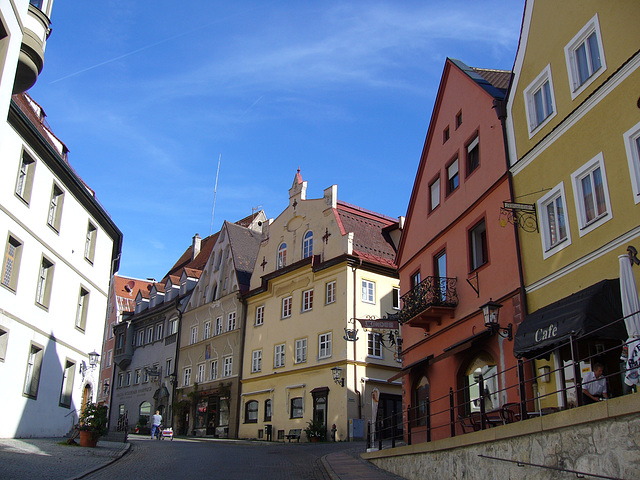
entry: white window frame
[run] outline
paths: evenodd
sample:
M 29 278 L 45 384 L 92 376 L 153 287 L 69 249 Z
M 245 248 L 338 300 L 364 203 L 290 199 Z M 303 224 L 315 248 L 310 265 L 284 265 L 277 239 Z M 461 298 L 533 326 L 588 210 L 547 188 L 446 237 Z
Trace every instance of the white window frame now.
M 189 386 L 191 381 L 191 367 L 185 367 L 183 370 L 183 380 L 182 385 L 185 386 Z
M 146 343 L 149 344 L 153 342 L 153 327 L 147 327 L 146 332 Z
M 309 257 L 313 255 L 313 232 L 310 230 L 304 234 L 303 241 L 303 259 Z
M 557 110 L 550 63 L 542 71 L 529 85 L 523 92 L 527 122 L 528 126 L 529 138 L 531 138 L 541 130 L 550 120 L 556 116 Z M 552 111 L 538 124 L 537 123 L 534 95 L 547 81 L 549 84 Z
M 400 287 L 392 287 L 392 308 L 395 310 L 400 310 L 401 308 L 401 301 L 400 303 L 401 295 L 400 291 L 401 293 Z
M 190 345 L 197 343 L 198 339 L 198 326 L 196 325 L 197 326 L 192 326 L 190 332 Z
M 205 371 L 206 367 L 205 363 L 202 363 L 197 365 L 197 369 L 196 380 L 197 383 L 203 383 L 205 380 Z
M 634 202 L 636 204 L 640 203 L 640 122 L 639 122 L 626 132 L 623 135 L 630 175 Z
M 581 237 L 597 228 L 612 218 L 612 213 L 604 160 L 602 151 L 571 175 L 576 211 L 578 220 L 579 234 Z M 582 179 L 594 172 L 599 167 L 602 178 L 605 207 L 606 211 L 602 214 L 587 222 L 582 187 Z
M 374 332 L 367 332 L 367 353 L 368 357 L 376 358 L 381 359 L 382 357 L 382 347 L 381 334 Z
M 282 242 L 278 247 L 277 254 L 277 270 L 286 266 L 287 254 L 287 246 L 286 242 Z
M 550 257 L 571 244 L 571 237 L 566 200 L 566 196 L 564 186 L 564 182 L 562 182 L 537 201 L 537 208 L 540 221 L 541 231 L 541 236 L 543 259 L 546 259 Z M 550 233 L 551 228 L 547 213 L 547 205 L 553 202 L 555 204 L 558 199 L 560 199 L 564 213 L 564 219 L 566 231 L 566 237 L 562 240 L 560 240 L 554 244 L 551 244 Z
M 217 359 L 215 360 L 211 360 L 210 363 L 210 371 L 209 378 L 210 380 L 214 380 L 217 378 L 218 374 L 218 361 Z
M 10 233 L 9 233 L 6 244 L 5 249 L 2 266 L 2 276 L 1 281 L 2 285 L 13 292 L 17 292 L 17 287 L 21 260 L 23 244 L 19 239 Z
M 459 159 L 457 156 L 447 167 L 447 195 L 452 193 L 460 186 L 459 163 Z M 452 185 L 452 180 L 457 178 L 457 182 L 455 186 Z
M 232 356 L 228 356 L 223 359 L 223 377 L 228 377 L 232 376 L 233 361 L 233 357 Z
M 361 300 L 366 303 L 375 304 L 376 302 L 376 287 L 375 282 L 370 280 L 362 279 L 361 282 Z
M 262 350 L 260 349 L 261 350 L 256 350 L 252 351 L 251 373 L 256 373 L 261 372 L 262 360 Z
M 27 153 L 23 147 L 20 164 L 16 181 L 15 194 L 28 205 L 30 202 L 35 172 L 36 163 L 32 156 Z
M 430 199 L 429 210 L 430 212 L 434 210 L 440 205 L 440 177 L 438 176 L 434 181 L 429 184 L 429 193 Z
M 286 354 L 286 343 L 275 345 L 274 350 L 274 368 L 281 368 L 285 366 Z
M 309 289 L 302 292 L 302 307 L 301 311 L 304 312 L 311 311 L 313 307 L 313 289 Z
M 330 358 L 332 355 L 332 332 L 325 332 L 318 335 L 318 359 Z
M 81 285 L 79 294 L 76 314 L 75 325 L 76 329 L 80 330 L 84 332 L 86 325 L 88 313 L 88 309 L 90 296 L 90 292 Z
M 304 338 L 295 340 L 295 364 L 303 363 L 307 363 L 307 338 Z
M 144 329 L 141 329 L 137 331 L 137 341 L 136 345 L 139 346 L 143 346 L 144 344 L 144 336 L 145 332 Z
M 236 329 L 236 312 L 229 312 L 227 316 L 227 331 L 232 331 Z
M 167 358 L 165 362 L 165 377 L 168 377 L 173 373 L 172 368 L 172 363 L 173 363 L 171 358 Z
M 469 251 L 470 268 L 472 272 L 481 267 L 489 262 L 489 250 L 487 224 L 486 219 L 482 219 L 472 226 L 469 230 Z M 483 245 L 481 232 L 484 232 L 484 243 Z M 479 228 L 483 226 L 483 231 Z M 484 258 L 479 258 L 480 254 Z M 486 253 L 486 259 L 484 257 Z
M 163 323 L 157 323 L 155 327 L 155 340 L 158 341 L 163 339 Z
M 205 340 L 210 338 L 211 336 L 211 321 L 206 321 L 204 324 L 204 333 L 203 331 L 204 338 Z
M 93 265 L 95 256 L 95 251 L 97 232 L 97 228 L 89 221 L 85 240 L 85 244 L 84 257 L 89 263 Z
M 330 304 L 335 302 L 336 300 L 336 281 L 331 281 L 326 284 L 326 288 L 325 289 L 326 293 L 325 298 L 325 304 Z
M 287 296 L 282 299 L 281 316 L 281 318 L 287 318 L 291 317 L 292 313 L 292 296 Z
M 48 309 L 50 301 L 53 279 L 55 264 L 45 257 L 42 256 L 36 290 L 36 303 L 42 307 Z
M 71 406 L 74 380 L 75 374 L 76 364 L 73 360 L 65 359 L 65 369 L 63 370 L 63 374 L 59 404 L 61 407 L 68 408 Z
M 597 13 L 572 39 L 564 48 L 568 77 L 572 100 L 578 96 L 606 70 L 606 63 Z M 601 65 L 598 69 L 594 70 L 591 64 L 591 56 L 588 56 L 590 75 L 582 84 L 580 84 L 578 62 L 576 52 L 581 45 L 588 46 L 587 39 L 594 33 L 597 43 L 598 53 Z
M 214 335 L 219 335 L 223 333 L 223 318 L 221 317 L 217 317 L 216 320 L 215 326 L 215 330 Z
M 264 321 L 264 305 L 263 305 L 256 307 L 255 324 L 253 325 L 258 326 L 263 325 Z
M 135 369 L 134 374 L 134 382 L 133 380 L 134 385 L 138 385 L 140 383 L 141 379 L 141 370 L 139 369 Z
M 64 191 L 54 182 L 51 195 L 47 217 L 47 223 L 55 232 L 59 233 L 60 229 L 61 219 L 62 210 L 64 201 Z

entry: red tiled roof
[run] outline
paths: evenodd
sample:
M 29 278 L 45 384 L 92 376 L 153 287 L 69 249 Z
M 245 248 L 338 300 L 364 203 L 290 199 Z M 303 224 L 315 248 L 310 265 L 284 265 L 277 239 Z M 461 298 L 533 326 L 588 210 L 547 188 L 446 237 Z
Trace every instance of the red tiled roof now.
M 114 282 L 113 286 L 117 301 L 120 311 L 133 311 L 135 307 L 135 298 L 140 290 L 145 298 L 148 298 L 148 289 L 152 284 L 153 282 L 115 275 L 113 282 Z
M 472 69 L 490 83 L 497 88 L 506 90 L 508 88 L 511 78 L 512 74 L 510 71 L 491 69 L 485 69 L 481 68 L 471 67 Z
M 202 274 L 202 270 L 199 270 L 191 268 L 186 268 L 185 266 L 184 271 L 188 277 L 192 278 L 196 278 L 199 279 Z

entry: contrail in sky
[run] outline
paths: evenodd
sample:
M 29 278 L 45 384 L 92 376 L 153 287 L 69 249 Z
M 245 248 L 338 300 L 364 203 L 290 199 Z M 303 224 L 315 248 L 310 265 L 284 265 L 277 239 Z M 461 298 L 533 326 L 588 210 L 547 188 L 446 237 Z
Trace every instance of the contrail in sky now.
M 261 95 L 257 100 L 253 102 L 249 108 L 243 112 L 243 113 L 240 118 L 241 119 L 260 101 L 263 97 L 263 95 Z

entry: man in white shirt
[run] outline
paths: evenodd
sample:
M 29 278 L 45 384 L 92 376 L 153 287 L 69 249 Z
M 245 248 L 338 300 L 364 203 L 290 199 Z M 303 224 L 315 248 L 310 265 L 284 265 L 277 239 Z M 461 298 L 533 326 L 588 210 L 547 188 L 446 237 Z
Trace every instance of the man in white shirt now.
M 151 437 L 153 439 L 156 433 L 160 434 L 160 426 L 162 422 L 162 416 L 161 416 L 159 411 L 157 410 L 155 414 L 152 416 L 152 420 Z
M 603 377 L 604 367 L 601 363 L 595 362 L 593 365 L 593 371 L 587 373 L 584 377 L 582 383 L 583 403 L 588 404 L 595 403 L 604 398 L 608 398 L 608 395 L 606 382 L 606 378 Z

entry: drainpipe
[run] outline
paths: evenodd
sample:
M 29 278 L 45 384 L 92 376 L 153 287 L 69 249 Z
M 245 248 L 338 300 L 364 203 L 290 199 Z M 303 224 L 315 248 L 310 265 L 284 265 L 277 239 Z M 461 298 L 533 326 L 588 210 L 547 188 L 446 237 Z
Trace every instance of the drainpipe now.
M 171 406 L 171 425 L 173 428 L 173 420 L 175 412 L 173 410 L 173 404 L 175 399 L 176 387 L 178 383 L 178 373 L 177 368 L 179 360 L 179 350 L 181 333 L 182 325 L 182 316 L 183 314 L 179 307 L 179 296 L 175 300 L 175 308 L 178 313 L 178 328 L 176 340 L 176 351 L 174 359 L 174 363 L 173 372 L 175 376 L 174 381 L 172 386 L 171 399 L 170 408 Z
M 358 390 L 357 379 L 357 375 L 356 352 L 356 343 L 354 340 L 353 344 L 354 372 L 354 390 L 358 397 L 357 401 L 358 409 L 358 419 L 362 419 L 362 393 Z M 357 317 L 356 313 L 357 301 L 357 266 L 352 266 L 353 278 L 353 314 L 354 322 Z M 359 259 L 360 267 L 362 264 L 362 258 Z

